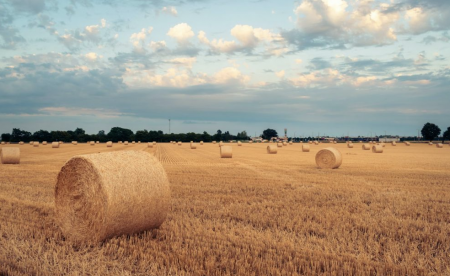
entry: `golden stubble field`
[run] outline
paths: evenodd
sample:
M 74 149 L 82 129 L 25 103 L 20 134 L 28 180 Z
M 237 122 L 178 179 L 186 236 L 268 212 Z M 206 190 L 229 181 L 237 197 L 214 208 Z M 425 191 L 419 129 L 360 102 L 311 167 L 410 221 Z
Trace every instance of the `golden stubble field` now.
M 447 144 L 442 149 L 422 144 L 386 146 L 382 155 L 362 150 L 360 143 L 350 150 L 345 144 L 331 145 L 327 144 L 311 145 L 311 152 L 301 152 L 301 144 L 283 147 L 276 155 L 268 155 L 265 148 L 268 144 L 233 144 L 233 159 L 219 159 L 219 145 L 205 144 L 192 151 L 187 142 L 182 145 L 160 144 L 149 150 L 144 143 L 126 146 L 115 144 L 112 149 L 103 144 L 93 146 L 64 144 L 58 149 L 52 149 L 50 145 L 35 148 L 29 145 L 21 145 L 21 165 L 0 165 L 0 275 L 288 275 L 450 275 L 450 148 Z M 53 221 L 54 189 L 57 173 L 67 160 L 74 155 L 118 150 L 143 150 L 155 155 L 162 163 L 169 177 L 172 193 L 172 207 L 167 219 L 159 229 L 138 234 L 110 239 L 99 245 L 77 247 L 66 241 Z M 343 154 L 343 164 L 338 170 L 321 170 L 316 168 L 314 158 L 317 151 L 328 146 L 336 147 Z

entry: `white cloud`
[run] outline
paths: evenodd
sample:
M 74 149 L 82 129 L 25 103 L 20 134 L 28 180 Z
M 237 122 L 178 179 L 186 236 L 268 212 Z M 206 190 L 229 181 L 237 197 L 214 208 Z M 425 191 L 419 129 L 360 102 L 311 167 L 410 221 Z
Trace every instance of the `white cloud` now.
M 163 7 L 161 11 L 164 13 L 169 14 L 175 16 L 179 15 L 178 14 L 178 13 L 175 7 L 171 6 L 167 6 L 169 7 Z
M 150 48 L 155 52 L 162 50 L 166 48 L 166 42 L 164 41 L 151 41 L 149 45 Z
M 105 28 L 106 26 L 106 20 L 105 19 L 101 19 L 101 24 L 102 28 Z
M 275 75 L 279 78 L 284 78 L 285 74 L 285 72 L 286 71 L 282 70 L 278 72 L 275 72 Z
M 181 23 L 169 29 L 167 35 L 175 39 L 176 39 L 179 44 L 186 44 L 190 38 L 194 37 L 194 33 L 189 25 L 185 23 Z
M 250 77 L 246 75 L 243 75 L 237 68 L 231 67 L 226 67 L 221 70 L 215 74 L 214 73 L 213 82 L 216 83 L 222 83 L 220 84 L 229 83 L 238 83 L 243 84 L 247 83 L 250 79 Z
M 302 59 L 295 59 L 295 63 L 297 64 L 301 64 L 303 62 Z
M 147 36 L 151 34 L 153 30 L 153 27 L 148 27 L 148 29 L 142 28 L 140 32 L 136 33 L 134 33 L 130 36 L 130 40 L 133 45 L 134 49 L 139 52 L 143 51 L 144 47 L 145 40 Z
M 183 66 L 187 68 L 192 68 L 193 65 L 196 61 L 196 57 L 191 57 L 189 58 L 176 58 L 169 60 L 169 62 L 178 65 Z
M 88 59 L 90 61 L 95 61 L 103 56 L 100 56 L 97 54 L 93 52 L 89 52 L 91 53 L 88 53 L 84 55 L 86 59 Z

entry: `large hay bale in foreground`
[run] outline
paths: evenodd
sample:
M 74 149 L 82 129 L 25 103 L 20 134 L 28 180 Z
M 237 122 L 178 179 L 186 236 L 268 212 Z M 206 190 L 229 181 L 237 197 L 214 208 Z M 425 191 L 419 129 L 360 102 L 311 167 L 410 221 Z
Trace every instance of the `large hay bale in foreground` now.
M 354 147 L 353 143 L 348 143 L 347 146 L 349 148 L 353 148 Z
M 60 144 L 59 142 L 52 142 L 52 148 L 59 148 Z
M 373 145 L 372 148 L 372 152 L 375 153 L 383 153 L 383 146 L 381 145 Z
M 331 147 L 329 147 L 321 150 L 316 154 L 315 159 L 317 166 L 322 169 L 335 169 L 339 167 L 342 163 L 342 156 L 340 152 L 336 149 Z
M 113 147 L 113 142 L 112 141 L 108 141 L 106 144 L 107 147 Z
M 232 147 L 230 146 L 221 146 L 220 149 L 220 157 L 223 158 L 232 158 Z
M 277 147 L 274 145 L 270 145 L 268 146 L 267 147 L 267 153 L 270 154 L 277 154 Z
M 441 143 L 437 143 L 436 146 L 438 148 L 443 148 L 443 144 Z
M 4 164 L 19 164 L 20 162 L 20 149 L 17 147 L 3 147 L 1 150 L 0 155 L 1 163 Z
M 310 146 L 306 144 L 302 145 L 302 151 L 305 152 L 309 152 L 310 150 Z
M 370 144 L 363 144 L 362 147 L 363 150 L 370 150 L 371 148 Z
M 85 243 L 98 242 L 116 236 L 135 233 L 159 227 L 164 222 L 170 207 L 170 189 L 168 179 L 163 167 L 156 158 L 142 151 L 120 151 L 106 153 L 83 155 L 73 157 L 64 165 L 58 175 L 55 191 L 55 220 L 65 237 L 77 243 Z

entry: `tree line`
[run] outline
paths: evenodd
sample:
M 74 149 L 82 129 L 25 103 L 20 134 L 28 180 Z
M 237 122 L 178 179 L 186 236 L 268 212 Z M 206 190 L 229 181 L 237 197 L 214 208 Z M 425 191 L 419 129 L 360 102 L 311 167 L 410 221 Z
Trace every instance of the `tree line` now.
M 242 140 L 246 140 L 250 139 L 245 131 L 240 132 L 236 135 L 232 135 L 229 131 L 222 132 L 220 129 L 213 135 L 208 134 L 206 131 L 200 134 L 191 132 L 175 134 L 174 133 L 168 134 L 160 130 L 156 131 L 152 130 L 139 130 L 134 133 L 132 130 L 119 127 L 113 127 L 107 134 L 104 130 L 100 130 L 97 134 L 88 134 L 81 128 L 76 128 L 75 130 L 61 131 L 52 131 L 40 130 L 33 133 L 14 127 L 11 133 L 5 133 L 1 134 L 1 140 L 5 142 L 13 142 L 48 141 L 60 141 L 67 142 L 76 141 L 80 142 L 97 141 L 104 142 L 111 141 L 115 142 L 122 141 L 133 141 L 150 142 L 155 141 L 159 142 L 180 141 L 184 142 L 195 141 L 197 142 L 202 141 L 206 142 L 217 141 Z

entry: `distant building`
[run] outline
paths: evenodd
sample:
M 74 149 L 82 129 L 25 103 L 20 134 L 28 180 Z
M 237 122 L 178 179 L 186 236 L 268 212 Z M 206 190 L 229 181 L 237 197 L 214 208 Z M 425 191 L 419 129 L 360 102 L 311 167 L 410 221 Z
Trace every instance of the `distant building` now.
M 399 142 L 400 140 L 400 138 L 379 138 L 379 142 L 386 142 L 384 143 L 388 142 L 386 143 L 391 142 Z
M 251 137 L 250 139 L 254 142 L 262 142 L 263 140 L 263 138 L 261 137 Z

